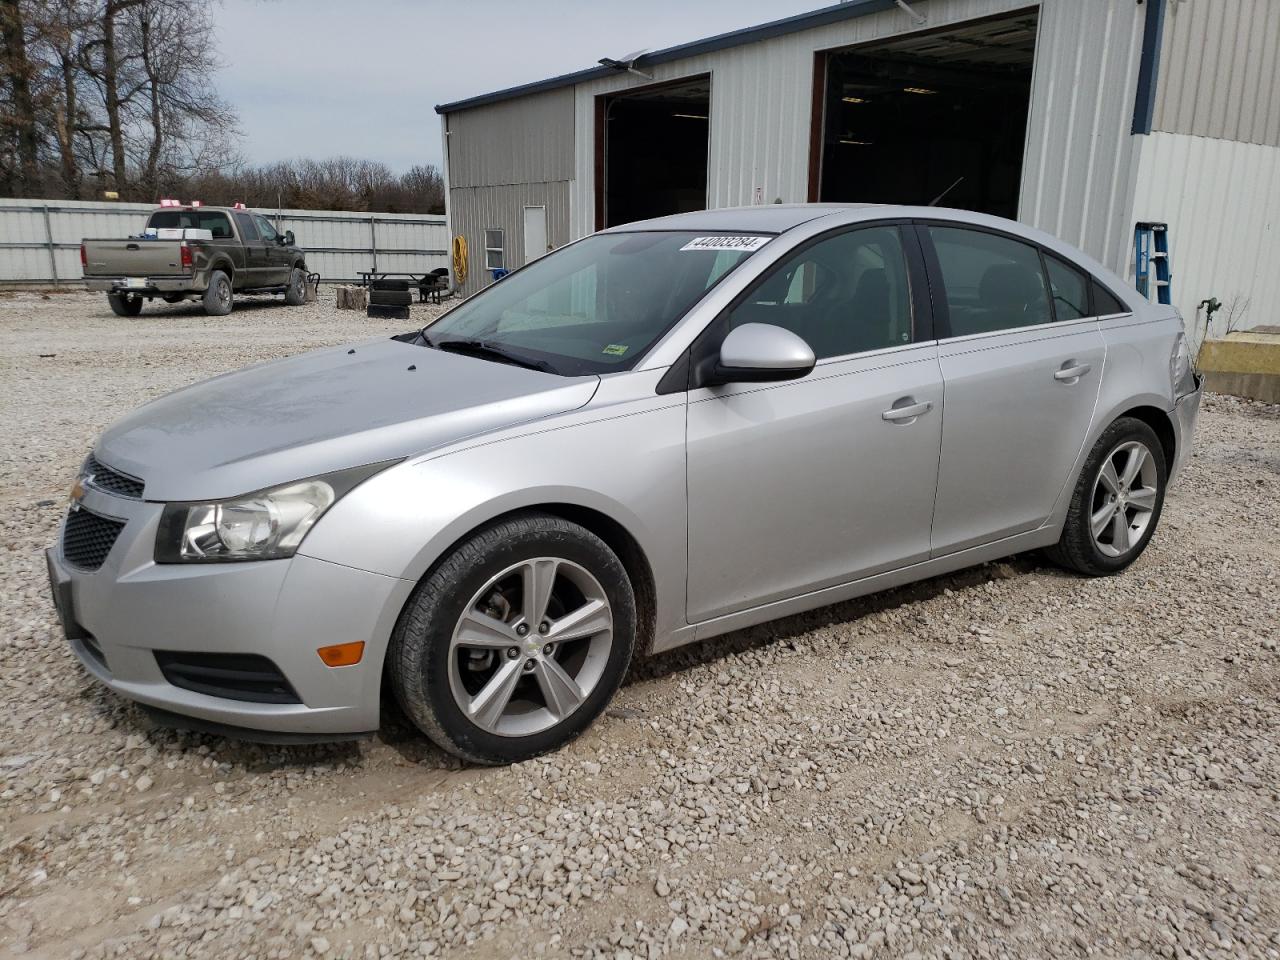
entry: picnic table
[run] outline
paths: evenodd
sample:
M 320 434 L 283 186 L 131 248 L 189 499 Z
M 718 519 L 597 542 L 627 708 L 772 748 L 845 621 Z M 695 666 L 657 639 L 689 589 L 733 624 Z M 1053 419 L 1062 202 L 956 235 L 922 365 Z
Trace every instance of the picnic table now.
M 449 282 L 447 268 L 437 268 L 430 271 L 422 272 L 377 270 L 357 271 L 360 281 L 360 286 L 370 287 L 374 281 L 392 278 L 405 278 L 418 288 L 421 302 L 426 302 L 429 295 L 436 304 L 440 302 L 441 294 L 447 291 Z

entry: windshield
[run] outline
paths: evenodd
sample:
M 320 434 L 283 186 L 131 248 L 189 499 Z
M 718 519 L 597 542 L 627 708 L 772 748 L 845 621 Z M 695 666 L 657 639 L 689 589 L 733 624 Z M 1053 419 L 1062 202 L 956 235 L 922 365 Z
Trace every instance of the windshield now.
M 615 372 L 629 368 L 721 279 L 771 238 L 764 236 L 711 235 L 689 231 L 598 234 L 548 255 L 473 296 L 426 329 L 430 345 L 449 349 L 449 342 L 468 341 L 493 348 L 511 358 L 522 358 L 561 375 Z

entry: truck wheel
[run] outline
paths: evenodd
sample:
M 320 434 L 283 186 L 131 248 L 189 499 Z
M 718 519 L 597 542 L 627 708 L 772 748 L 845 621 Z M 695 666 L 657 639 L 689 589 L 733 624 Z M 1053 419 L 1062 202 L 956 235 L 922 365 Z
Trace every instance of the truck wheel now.
M 208 288 L 203 295 L 203 304 L 206 314 L 210 316 L 224 316 L 231 313 L 233 302 L 233 291 L 231 282 L 227 274 L 220 270 L 215 270 L 211 272 Z
M 140 296 L 128 296 L 111 292 L 107 297 L 110 307 L 115 315 L 125 317 L 134 317 L 139 315 L 142 309 L 143 302 Z
M 285 292 L 285 303 L 291 306 L 304 305 L 306 296 L 306 274 L 303 269 L 295 267 L 291 272 L 290 280 Z

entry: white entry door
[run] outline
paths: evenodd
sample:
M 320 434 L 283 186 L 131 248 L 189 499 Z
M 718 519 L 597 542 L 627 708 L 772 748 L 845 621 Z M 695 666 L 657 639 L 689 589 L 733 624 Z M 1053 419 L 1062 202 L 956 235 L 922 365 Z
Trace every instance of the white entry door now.
M 547 237 L 546 206 L 524 206 L 524 262 L 528 263 L 542 256 L 549 250 Z

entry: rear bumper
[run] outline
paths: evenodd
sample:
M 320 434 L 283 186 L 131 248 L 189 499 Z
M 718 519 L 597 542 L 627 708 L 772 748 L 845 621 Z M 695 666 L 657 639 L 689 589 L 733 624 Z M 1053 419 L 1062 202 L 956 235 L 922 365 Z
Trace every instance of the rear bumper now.
M 1176 403 L 1172 418 L 1174 428 L 1177 434 L 1175 462 L 1169 476 L 1170 484 L 1178 477 L 1192 453 L 1195 430 L 1204 389 L 1203 377 L 1197 375 L 1197 386 L 1194 391 L 1179 399 Z
M 92 292 L 124 292 L 143 295 L 202 292 L 202 287 L 198 286 L 195 279 L 189 275 L 179 277 L 150 277 L 142 278 L 146 283 L 142 286 L 130 286 L 130 278 L 122 277 L 88 277 L 84 278 L 86 289 Z

